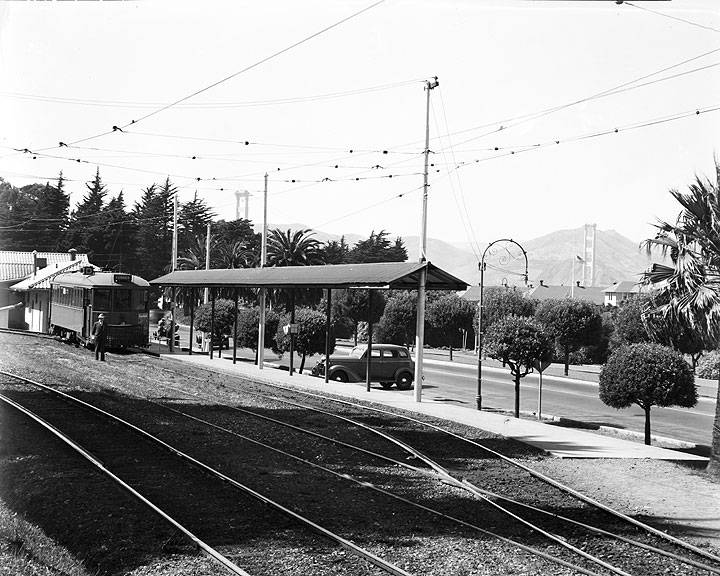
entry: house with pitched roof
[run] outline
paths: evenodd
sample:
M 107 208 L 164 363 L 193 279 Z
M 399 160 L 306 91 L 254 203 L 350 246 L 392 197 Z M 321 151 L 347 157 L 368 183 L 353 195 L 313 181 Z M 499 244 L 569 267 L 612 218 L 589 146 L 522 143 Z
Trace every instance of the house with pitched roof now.
M 26 323 L 24 306 L 25 302 L 25 293 L 9 289 L 14 285 L 46 268 L 64 265 L 71 262 L 82 261 L 87 265 L 87 254 L 78 254 L 76 250 L 72 249 L 68 252 L 62 253 L 40 252 L 0 251 L 0 327 L 7 328 L 27 329 L 29 325 Z
M 558 299 L 573 299 L 587 301 L 600 305 L 604 305 L 604 288 L 600 287 L 591 287 L 582 286 L 579 281 L 574 285 L 546 285 L 543 280 L 540 280 L 538 285 L 534 287 L 526 293 L 527 297 L 539 300 Z
M 642 287 L 635 281 L 623 281 L 613 283 L 613 285 L 603 290 L 605 306 L 606 305 L 618 307 L 627 299 L 635 297 L 642 291 Z

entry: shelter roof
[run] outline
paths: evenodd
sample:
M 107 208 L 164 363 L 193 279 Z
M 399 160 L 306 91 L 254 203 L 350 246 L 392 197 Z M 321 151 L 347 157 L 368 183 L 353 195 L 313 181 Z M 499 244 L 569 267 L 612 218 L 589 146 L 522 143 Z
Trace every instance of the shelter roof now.
M 374 263 L 306 266 L 197 270 L 185 270 L 172 272 L 151 281 L 150 285 L 186 287 L 261 287 L 284 288 L 296 287 L 335 288 L 378 288 L 411 289 L 417 288 L 421 270 L 427 266 L 426 288 L 430 290 L 453 290 L 458 291 L 467 289 L 468 284 L 430 263 L 408 262 L 384 262 Z
M 76 260 L 62 263 L 57 262 L 53 265 L 49 265 L 43 268 L 16 284 L 10 286 L 10 290 L 19 291 L 26 291 L 32 289 L 49 289 L 51 279 L 60 274 L 80 269 L 81 267 L 90 266 L 99 271 L 99 267 L 92 265 L 86 260 Z

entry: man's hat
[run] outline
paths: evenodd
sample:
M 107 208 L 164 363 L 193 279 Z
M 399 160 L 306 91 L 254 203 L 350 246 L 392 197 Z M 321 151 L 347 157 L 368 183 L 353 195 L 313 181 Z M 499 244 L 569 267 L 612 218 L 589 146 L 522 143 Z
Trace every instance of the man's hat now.
M 104 319 L 104 314 L 99 314 L 98 319 Z

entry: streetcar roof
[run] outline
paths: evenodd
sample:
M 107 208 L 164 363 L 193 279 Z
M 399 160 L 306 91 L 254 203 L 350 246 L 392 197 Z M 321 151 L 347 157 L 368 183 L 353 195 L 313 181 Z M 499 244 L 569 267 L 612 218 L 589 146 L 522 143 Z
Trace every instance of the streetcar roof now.
M 92 288 L 97 287 L 108 287 L 132 289 L 136 289 L 149 287 L 149 283 L 141 277 L 133 275 L 110 272 L 98 272 L 88 275 L 82 273 L 82 270 L 70 273 L 62 274 L 57 275 L 51 282 L 52 285 L 57 286 Z

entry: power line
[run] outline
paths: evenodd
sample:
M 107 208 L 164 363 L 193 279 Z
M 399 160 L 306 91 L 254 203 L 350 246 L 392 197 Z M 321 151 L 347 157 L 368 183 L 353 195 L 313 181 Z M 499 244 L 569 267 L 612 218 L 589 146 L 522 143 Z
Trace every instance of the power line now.
M 701 108 L 638 122 L 618 127 L 561 139 L 550 140 L 521 147 L 505 153 L 477 159 L 470 161 L 462 162 L 456 167 L 457 169 L 473 165 L 478 163 L 505 157 L 557 145 L 591 139 L 599 137 L 662 124 L 693 116 L 698 116 L 702 114 L 713 112 L 720 110 L 720 105 L 714 105 L 710 107 Z
M 372 4 L 308 36 L 258 61 L 211 84 L 142 116 L 119 126 L 115 124 L 111 130 L 72 141 L 70 144 L 77 144 L 107 135 L 116 131 L 120 131 L 132 125 L 136 125 L 141 122 L 209 90 L 229 80 L 247 72 L 295 48 L 319 36 L 372 9 L 384 2 L 386 0 L 378 0 Z
M 625 1 L 624 4 L 642 10 L 670 19 L 688 24 L 697 27 L 711 31 L 715 32 L 720 33 L 720 29 L 715 28 L 692 21 L 654 10 L 634 4 L 634 3 Z
M 177 106 L 178 108 L 193 109 L 224 109 L 310 102 L 359 95 L 401 87 L 423 81 L 420 79 L 415 79 L 356 89 L 311 95 L 250 101 L 189 103 Z M 42 102 L 74 105 L 102 107 L 152 109 L 163 105 L 157 102 L 143 102 L 121 101 L 60 97 L 13 92 L 0 92 L 0 96 Z

